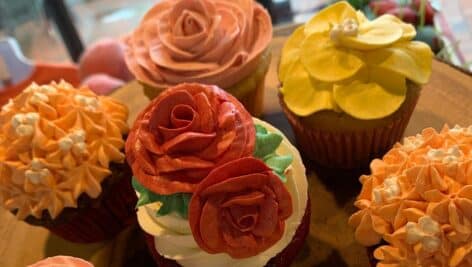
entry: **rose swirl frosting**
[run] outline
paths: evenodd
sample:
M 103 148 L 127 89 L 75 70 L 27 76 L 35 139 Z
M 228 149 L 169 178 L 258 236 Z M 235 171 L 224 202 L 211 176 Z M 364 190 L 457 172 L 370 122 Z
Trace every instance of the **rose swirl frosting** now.
M 203 250 L 213 254 L 225 252 L 234 258 L 245 258 L 254 256 L 267 249 L 281 239 L 285 228 L 285 221 L 292 213 L 292 200 L 290 194 L 282 182 L 264 162 L 252 157 L 246 157 L 228 163 L 213 170 L 199 185 L 193 195 L 189 207 L 189 222 L 195 240 Z
M 223 88 L 228 88 L 250 74 L 257 66 L 258 60 L 263 52 L 268 46 L 272 36 L 272 28 L 270 16 L 261 5 L 252 0 L 165 0 L 155 5 L 144 17 L 139 26 L 132 34 L 127 37 L 126 61 L 129 68 L 137 79 L 149 85 L 164 88 L 184 82 L 195 82 L 209 84 L 215 84 Z
M 126 144 L 127 159 L 133 170 L 135 176 L 139 183 L 155 193 L 165 195 L 194 192 L 199 182 L 209 174 L 212 169 L 229 161 L 252 155 L 255 142 L 255 129 L 250 115 L 235 98 L 214 86 L 210 86 L 195 84 L 183 84 L 167 90 L 154 100 L 138 117 L 131 131 Z

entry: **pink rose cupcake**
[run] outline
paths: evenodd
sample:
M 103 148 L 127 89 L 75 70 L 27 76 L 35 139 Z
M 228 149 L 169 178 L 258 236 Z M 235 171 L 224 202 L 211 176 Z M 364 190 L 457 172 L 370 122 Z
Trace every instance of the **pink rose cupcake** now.
M 238 266 L 242 267 L 289 266 L 301 248 L 308 233 L 310 213 L 305 172 L 299 153 L 280 132 L 268 124 L 253 118 L 235 98 L 215 86 L 196 84 L 183 84 L 164 91 L 139 115 L 131 131 L 126 144 L 127 159 L 135 175 L 133 185 L 138 195 L 138 221 L 145 234 L 146 241 L 153 257 L 159 266 Z
M 50 257 L 33 264 L 28 266 L 29 267 L 95 267 L 91 263 L 81 259 L 69 256 L 56 256 L 54 257 Z
M 159 2 L 146 14 L 137 28 L 126 40 L 126 62 L 130 70 L 143 85 L 145 94 L 152 99 L 169 86 L 173 86 L 185 82 L 194 82 L 206 84 L 215 84 L 237 97 L 254 116 L 262 113 L 264 81 L 270 62 L 270 51 L 269 46 L 272 36 L 272 28 L 271 19 L 267 11 L 259 4 L 252 0 L 238 1 L 216 0 L 165 0 Z
M 355 228 L 355 237 L 358 242 L 369 248 L 373 266 L 406 266 L 417 267 L 424 266 L 465 267 L 472 266 L 472 126 L 468 128 L 455 127 L 450 129 L 446 126 L 440 133 L 431 128 L 426 129 L 416 136 L 405 138 L 404 143 L 395 145 L 383 158 L 374 160 L 371 164 L 372 174 L 360 177 L 363 188 L 355 204 L 360 210 L 350 217 L 349 223 Z

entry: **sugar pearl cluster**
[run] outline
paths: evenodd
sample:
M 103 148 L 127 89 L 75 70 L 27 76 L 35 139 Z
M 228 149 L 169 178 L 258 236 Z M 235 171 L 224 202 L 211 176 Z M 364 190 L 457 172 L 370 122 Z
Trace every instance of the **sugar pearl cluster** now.
M 40 118 L 40 117 L 39 113 L 34 112 L 31 112 L 27 113 L 21 113 L 14 115 L 11 119 L 11 125 L 17 135 L 21 137 L 25 137 L 32 136 L 35 131 L 37 121 L 38 122 Z
M 82 106 L 87 110 L 94 111 L 96 111 L 99 105 L 99 102 L 97 98 L 95 97 L 90 97 L 82 95 L 76 95 L 75 98 L 74 97 L 76 103 Z
M 31 162 L 30 167 L 31 168 L 25 171 L 25 176 L 30 182 L 34 184 L 38 184 L 45 178 L 51 174 L 49 170 L 45 166 L 39 159 L 34 158 Z
M 333 25 L 330 32 L 330 36 L 331 40 L 336 41 L 337 41 L 343 36 L 356 36 L 358 33 L 358 28 L 359 26 L 356 20 L 351 18 L 350 18 L 343 20 L 342 24 L 337 24 Z
M 42 102 L 47 103 L 49 102 L 49 95 L 57 93 L 57 89 L 52 86 L 48 85 L 38 85 L 34 83 L 26 89 L 25 88 L 25 92 L 29 93 L 33 93 L 32 94 L 29 100 L 30 103 L 36 105 Z
M 87 146 L 85 142 L 86 138 L 86 134 L 84 130 L 76 130 L 71 133 L 61 138 L 58 143 L 61 150 L 61 151 L 66 152 L 70 152 L 70 151 L 77 156 L 82 156 L 87 150 Z

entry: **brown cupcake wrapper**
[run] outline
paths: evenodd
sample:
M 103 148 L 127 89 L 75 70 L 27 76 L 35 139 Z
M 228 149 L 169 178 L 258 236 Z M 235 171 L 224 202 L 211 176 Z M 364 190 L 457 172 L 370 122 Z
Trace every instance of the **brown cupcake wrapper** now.
M 308 199 L 306 210 L 301 222 L 292 240 L 287 247 L 270 260 L 265 266 L 268 267 L 287 267 L 291 265 L 294 261 L 296 257 L 301 250 L 304 244 L 309 233 L 311 212 L 311 208 L 310 199 Z M 148 250 L 155 262 L 157 267 L 182 267 L 176 261 L 168 259 L 158 253 L 155 247 L 154 241 L 154 237 L 148 234 L 143 231 L 144 238 L 148 248 Z
M 318 164 L 326 167 L 333 168 L 351 169 L 368 167 L 372 159 L 381 157 L 397 142 L 401 140 L 415 107 L 419 97 L 419 94 L 411 105 L 405 109 L 405 111 L 386 125 L 368 129 L 337 132 L 333 132 L 303 125 L 302 121 L 286 107 L 280 95 L 280 102 L 282 107 L 294 132 L 297 144 L 297 146 L 306 157 Z
M 31 216 L 28 217 L 24 220 L 30 224 L 46 228 L 56 235 L 66 240 L 77 243 L 92 243 L 111 239 L 117 235 L 123 229 L 136 222 L 136 213 L 135 209 L 137 198 L 134 190 L 131 184 L 131 171 L 126 163 L 122 164 L 112 164 L 111 168 L 113 172 L 111 176 L 106 178 L 102 184 L 102 194 L 96 199 L 92 199 L 85 194 L 80 195 L 78 202 L 78 208 L 66 208 L 56 219 L 51 219 L 45 211 L 42 219 L 37 219 Z

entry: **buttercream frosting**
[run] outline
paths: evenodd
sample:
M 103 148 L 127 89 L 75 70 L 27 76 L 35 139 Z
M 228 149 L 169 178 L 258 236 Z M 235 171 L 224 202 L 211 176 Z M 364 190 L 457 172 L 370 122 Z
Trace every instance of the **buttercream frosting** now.
M 355 204 L 360 210 L 350 217 L 349 223 L 356 229 L 355 234 L 357 241 L 366 246 L 375 246 L 383 240 L 388 243 L 377 248 L 374 252 L 379 267 L 392 266 L 428 266 L 461 267 L 471 266 L 472 262 L 472 135 L 467 128 L 456 126 L 450 130 L 446 125 L 440 133 L 431 128 L 424 129 L 420 135 L 405 138 L 404 144 L 397 144 L 383 158 L 374 160 L 371 164 L 372 175 L 361 176 L 360 180 L 363 185 L 362 190 Z M 397 181 L 392 183 L 392 176 Z
M 379 119 L 394 113 L 405 101 L 407 89 L 407 80 L 420 84 L 425 84 L 430 76 L 433 55 L 429 46 L 422 42 L 412 41 L 416 34 L 414 27 L 391 15 L 384 15 L 369 22 L 362 12 L 354 10 L 348 2 L 342 1 L 332 5 L 321 11 L 292 34 L 283 48 L 279 70 L 279 80 L 283 83 L 280 91 L 287 107 L 296 115 L 307 116 L 323 110 L 329 110 L 346 113 L 358 119 Z
M 77 207 L 77 199 L 83 193 L 95 199 L 101 192 L 101 181 L 111 174 L 109 167 L 110 162 L 122 163 L 126 156 L 120 151 L 124 146 L 123 136 L 128 130 L 126 123 L 128 111 L 124 105 L 108 97 L 96 95 L 87 88 L 75 89 L 65 81 L 43 85 L 32 84 L 11 101 L 9 105 L 0 112 L 0 123 L 1 127 L 0 138 L 0 202 L 6 208 L 15 212 L 18 219 L 23 219 L 30 215 L 40 219 L 46 210 L 53 219 L 66 207 Z M 89 103 L 76 101 L 79 98 L 87 99 Z
M 155 216 L 157 207 L 150 205 L 143 206 L 138 209 L 138 220 L 141 228 L 149 234 L 154 236 L 155 246 L 158 252 L 165 257 L 176 261 L 181 265 L 185 267 L 202 266 L 222 266 L 251 267 L 263 267 L 273 257 L 285 248 L 291 241 L 304 215 L 307 203 L 307 182 L 305 174 L 305 170 L 298 152 L 289 142 L 284 136 L 283 140 L 276 152 L 281 155 L 293 155 L 293 162 L 286 173 L 287 180 L 284 185 L 290 194 L 292 202 L 292 213 L 285 221 L 283 234 L 277 242 L 262 252 L 254 256 L 242 258 L 233 258 L 227 253 L 222 253 L 210 254 L 202 249 L 195 240 L 190 226 L 189 221 L 176 214 L 172 214 L 164 216 Z M 283 136 L 281 132 L 268 124 L 254 118 L 254 122 L 263 126 L 270 132 L 279 134 Z
M 127 159 L 137 180 L 145 187 L 157 194 L 166 195 L 177 193 L 192 193 L 200 181 L 207 176 L 210 171 L 216 167 L 232 160 L 252 155 L 255 142 L 255 129 L 250 115 L 236 99 L 215 86 L 196 84 L 182 84 L 168 89 L 161 94 L 139 114 L 127 140 L 126 147 Z
M 163 88 L 185 82 L 193 82 L 218 85 L 223 88 L 228 88 L 247 76 L 256 69 L 261 56 L 269 44 L 272 36 L 272 26 L 269 14 L 261 5 L 252 0 L 165 0 L 158 3 L 148 11 L 135 31 L 126 38 L 126 62 L 130 70 L 138 80 L 152 86 Z

